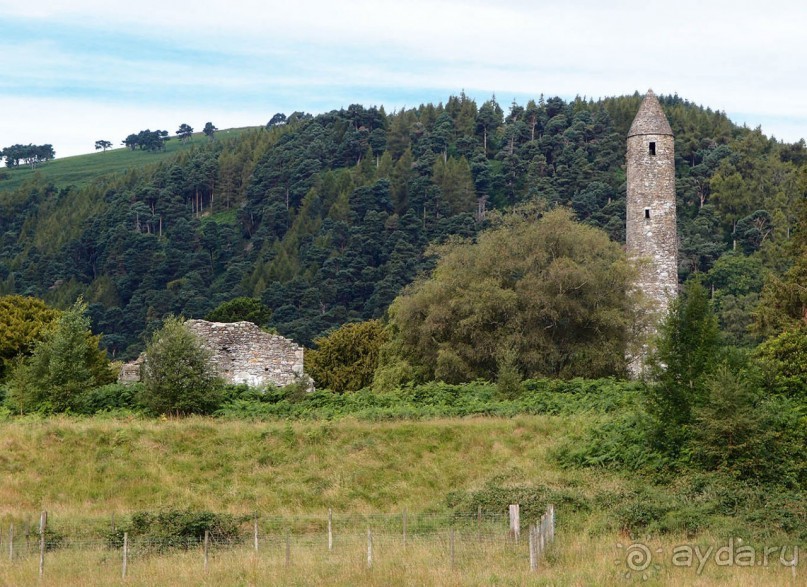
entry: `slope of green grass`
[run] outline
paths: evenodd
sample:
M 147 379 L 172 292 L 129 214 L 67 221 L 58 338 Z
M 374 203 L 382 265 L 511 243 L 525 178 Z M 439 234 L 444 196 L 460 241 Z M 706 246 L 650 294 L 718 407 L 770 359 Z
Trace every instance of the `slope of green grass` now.
M 167 142 L 165 151 L 159 152 L 133 151 L 124 147 L 117 147 L 111 150 L 63 158 L 56 159 L 35 169 L 24 167 L 16 169 L 0 168 L 0 193 L 16 189 L 26 181 L 37 176 L 58 186 L 74 185 L 79 186 L 88 185 L 98 178 L 108 174 L 121 172 L 169 159 L 180 152 L 205 143 L 208 139 L 201 133 L 195 133 L 191 140 L 184 144 L 174 137 Z M 220 130 L 216 135 L 217 141 L 235 137 L 254 127 Z
M 282 513 L 320 512 L 330 507 L 346 511 L 393 511 L 406 506 L 413 510 L 445 508 L 447 494 L 463 489 L 479 489 L 490 479 L 504 477 L 519 482 L 556 485 L 561 482 L 558 468 L 549 466 L 547 452 L 560 437 L 557 419 L 536 416 L 502 419 L 439 420 L 426 422 L 377 424 L 345 419 L 335 423 L 259 423 L 193 418 L 176 421 L 78 419 L 15 420 L 4 424 L 0 445 L 0 513 L 11 514 L 45 508 L 60 516 L 102 515 L 156 507 L 175 508 L 189 507 L 237 513 L 256 511 Z M 595 477 L 587 472 L 562 473 L 575 485 L 589 485 Z M 618 482 L 598 475 L 600 487 Z
M 120 524 L 133 510 L 206 510 L 260 517 L 261 551 L 253 553 L 250 539 L 233 548 L 215 547 L 207 576 L 202 567 L 201 546 L 157 556 L 134 556 L 130 561 L 131 584 L 193 584 L 422 585 L 621 585 L 628 578 L 646 579 L 650 585 L 783 585 L 798 572 L 775 562 L 765 567 L 722 567 L 710 562 L 702 572 L 672 564 L 671 553 L 681 543 L 717 548 L 734 536 L 758 547 L 765 545 L 803 545 L 797 536 L 784 534 L 770 523 L 777 507 L 761 502 L 755 522 L 736 514 L 735 495 L 722 496 L 731 503 L 725 513 L 711 504 L 706 516 L 695 510 L 705 501 L 719 502 L 708 486 L 694 500 L 680 479 L 666 487 L 613 471 L 560 468 L 552 456 L 554 448 L 590 427 L 602 416 L 588 413 L 562 417 L 544 415 L 372 423 L 345 418 L 334 422 L 253 422 L 190 418 L 181 420 L 22 418 L 0 423 L 0 528 L 32 526 L 42 508 L 50 512 L 51 527 L 69 540 L 83 536 L 48 555 L 43 585 L 104 585 L 120 577 L 120 552 L 105 546 L 102 528 L 108 529 L 112 512 Z M 504 515 L 508 503 L 521 503 L 524 527 L 551 502 L 556 505 L 558 524 L 555 541 L 535 574 L 529 572 L 526 539 L 508 547 L 505 528 L 478 544 L 474 530 L 458 526 L 456 567 L 449 561 L 449 513 L 475 513 L 479 505 L 488 514 Z M 414 519 L 427 513 L 445 521 L 430 534 L 414 535 L 406 549 L 391 529 L 378 531 L 374 568 L 366 569 L 366 528 L 360 524 L 362 514 L 388 513 L 399 518 L 406 507 Z M 34 584 L 37 580 L 37 553 L 18 534 L 19 559 L 0 561 L 0 584 Z M 647 544 L 655 558 L 645 575 L 626 566 L 626 549 L 635 539 Z M 357 527 L 337 527 L 336 550 L 329 554 L 323 529 L 329 507 L 341 518 L 359 515 Z M 660 534 L 635 533 L 629 528 L 645 519 L 654 522 L 671 515 L 681 523 Z M 284 562 L 284 533 L 291 529 L 292 568 Z

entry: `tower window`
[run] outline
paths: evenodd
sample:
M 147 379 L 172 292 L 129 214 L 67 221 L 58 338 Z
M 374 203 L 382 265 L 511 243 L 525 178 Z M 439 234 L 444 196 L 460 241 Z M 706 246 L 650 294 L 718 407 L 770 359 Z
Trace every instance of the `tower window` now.
M 645 219 L 649 219 L 650 217 L 650 210 L 649 208 L 645 208 L 644 213 L 644 217 Z
M 649 145 L 649 155 L 654 156 L 656 155 L 656 143 L 654 142 L 650 142 Z

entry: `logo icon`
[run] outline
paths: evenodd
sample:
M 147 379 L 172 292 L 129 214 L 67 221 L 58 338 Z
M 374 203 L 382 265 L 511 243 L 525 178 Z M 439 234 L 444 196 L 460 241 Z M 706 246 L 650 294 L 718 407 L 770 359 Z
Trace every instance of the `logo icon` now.
M 624 545 L 618 542 L 617 546 L 622 552 L 619 559 L 614 563 L 617 565 L 623 565 L 628 569 L 624 572 L 624 576 L 627 580 L 635 574 L 639 574 L 643 580 L 648 580 L 651 571 L 658 571 L 661 567 L 657 564 L 653 564 L 653 552 L 646 544 L 635 542 L 630 544 Z M 659 547 L 654 552 L 658 554 L 662 553 L 663 549 Z

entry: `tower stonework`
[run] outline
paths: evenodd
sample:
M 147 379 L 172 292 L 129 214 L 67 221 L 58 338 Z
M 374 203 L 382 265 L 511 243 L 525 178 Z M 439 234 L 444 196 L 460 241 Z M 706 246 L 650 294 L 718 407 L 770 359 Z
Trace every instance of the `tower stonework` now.
M 669 304 L 677 294 L 678 240 L 677 235 L 674 148 L 674 136 L 668 121 L 655 94 L 649 89 L 629 130 L 627 141 L 627 169 L 626 244 L 628 257 L 638 262 L 639 273 L 636 285 L 648 299 L 653 314 L 649 322 L 650 334 L 654 333 L 659 320 L 666 314 Z M 639 356 L 631 358 L 631 369 L 635 375 L 641 374 L 645 363 L 646 346 Z

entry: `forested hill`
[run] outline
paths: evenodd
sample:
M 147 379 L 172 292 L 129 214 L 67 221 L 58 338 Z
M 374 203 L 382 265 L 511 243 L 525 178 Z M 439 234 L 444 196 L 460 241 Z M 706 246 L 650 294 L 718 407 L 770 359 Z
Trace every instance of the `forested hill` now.
M 130 357 L 142 349 L 143 339 L 169 313 L 198 318 L 235 296 L 257 297 L 273 311 L 268 325 L 304 344 L 333 327 L 349 321 L 381 316 L 399 290 L 432 265 L 424 253 L 427 244 L 455 235 L 472 236 L 485 227 L 485 212 L 531 201 L 571 206 L 581 220 L 604 228 L 614 240 L 624 240 L 626 133 L 642 98 L 639 94 L 597 101 L 544 99 L 501 107 L 494 98 L 480 105 L 460 94 L 439 105 L 426 105 L 389 114 L 383 108 L 355 106 L 314 117 L 301 113 L 275 117 L 269 125 L 183 149 L 157 163 L 144 151 L 142 166 L 87 182 L 56 184 L 39 175 L 11 188 L 17 170 L 0 172 L 0 294 L 17 293 L 39 296 L 62 308 L 82 294 L 89 304 L 95 332 L 104 332 L 103 344 L 117 357 Z M 796 209 L 805 194 L 807 150 L 803 142 L 787 145 L 731 123 L 726 116 L 675 97 L 660 98 L 675 133 L 682 279 L 694 272 L 709 272 L 712 288 L 724 297 L 721 318 L 737 344 L 751 343 L 744 328 L 759 297 L 762 266 L 781 272 L 785 267 L 783 248 L 794 229 Z M 713 268 L 721 254 L 727 261 Z

